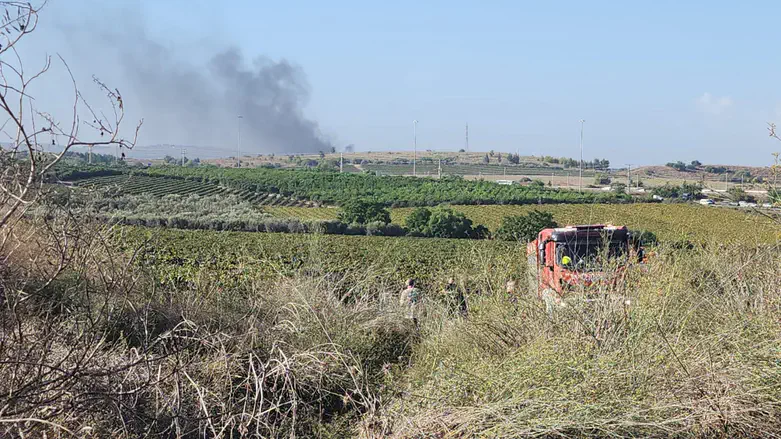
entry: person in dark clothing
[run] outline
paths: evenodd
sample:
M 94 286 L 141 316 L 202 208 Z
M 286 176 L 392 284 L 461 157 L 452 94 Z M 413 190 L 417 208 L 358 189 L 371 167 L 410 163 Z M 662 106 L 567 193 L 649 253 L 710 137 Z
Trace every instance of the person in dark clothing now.
M 465 317 L 467 314 L 467 304 L 463 289 L 456 283 L 454 277 L 449 277 L 442 293 L 448 309 L 448 311 L 451 316 L 460 315 Z

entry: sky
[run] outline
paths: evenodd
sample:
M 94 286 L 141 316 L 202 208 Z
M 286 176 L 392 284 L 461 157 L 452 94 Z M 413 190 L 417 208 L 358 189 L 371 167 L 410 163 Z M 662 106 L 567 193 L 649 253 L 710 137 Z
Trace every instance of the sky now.
M 236 150 L 240 123 L 242 153 L 308 152 L 333 146 L 338 150 L 352 144 L 359 151 L 413 149 L 413 120 L 417 120 L 417 149 L 454 150 L 465 147 L 464 125 L 468 123 L 470 150 L 518 152 L 522 155 L 579 156 L 580 119 L 584 119 L 584 158 L 608 158 L 614 166 L 656 164 L 680 160 L 719 164 L 768 165 L 781 144 L 767 137 L 767 122 L 781 121 L 781 58 L 775 51 L 781 32 L 775 18 L 781 16 L 781 2 L 759 0 L 750 2 L 711 0 L 632 2 L 606 1 L 397 1 L 393 2 L 323 1 L 87 0 L 51 0 L 40 19 L 39 29 L 19 47 L 25 60 L 38 60 L 46 53 L 63 55 L 83 90 L 90 88 L 92 74 L 122 91 L 129 119 L 145 118 L 137 154 L 168 151 L 157 144 L 191 144 L 191 155 L 231 155 Z M 49 105 L 55 114 L 67 114 L 71 88 L 60 67 L 38 87 L 38 105 Z M 95 91 L 84 91 L 85 97 L 101 99 Z

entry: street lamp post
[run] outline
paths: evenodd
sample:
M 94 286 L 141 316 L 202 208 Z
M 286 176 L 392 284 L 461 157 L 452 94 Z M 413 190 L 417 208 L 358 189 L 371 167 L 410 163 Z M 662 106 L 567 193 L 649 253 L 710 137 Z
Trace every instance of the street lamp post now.
M 238 122 L 237 131 L 237 167 L 241 166 L 240 160 L 240 156 L 241 134 L 241 121 L 244 117 L 242 115 L 238 115 L 237 118 Z
M 627 187 L 629 192 L 631 192 L 631 168 L 632 164 L 627 164 Z
M 580 142 L 580 155 L 579 178 L 579 191 L 582 192 L 583 180 L 583 139 L 584 125 L 585 119 L 580 120 L 581 125 Z
M 417 150 L 416 129 L 418 121 L 417 120 L 413 120 L 413 144 L 414 148 L 413 163 L 413 176 L 416 176 L 416 164 Z

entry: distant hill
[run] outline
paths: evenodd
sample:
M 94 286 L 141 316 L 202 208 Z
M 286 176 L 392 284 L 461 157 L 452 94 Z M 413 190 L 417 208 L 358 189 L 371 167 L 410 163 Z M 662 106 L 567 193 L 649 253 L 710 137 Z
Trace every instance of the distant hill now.
M 766 180 L 772 177 L 772 171 L 770 167 L 759 167 L 728 165 L 703 165 L 699 166 L 694 170 L 681 171 L 668 166 L 661 166 L 657 165 L 640 167 L 632 170 L 632 175 L 639 175 L 649 178 L 654 178 L 684 180 L 697 180 L 722 181 L 726 178 L 730 180 L 736 179 L 739 180 L 742 174 L 747 182 L 759 177 L 764 180 Z

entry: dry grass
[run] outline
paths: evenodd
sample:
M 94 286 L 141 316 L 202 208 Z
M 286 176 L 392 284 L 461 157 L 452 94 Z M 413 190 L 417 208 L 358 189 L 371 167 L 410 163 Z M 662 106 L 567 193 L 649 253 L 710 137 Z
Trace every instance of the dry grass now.
M 513 304 L 498 296 L 472 298 L 471 318 L 441 327 L 428 326 L 428 334 L 415 350 L 412 367 L 400 377 L 390 403 L 384 406 L 382 436 L 402 438 L 533 437 L 776 437 L 781 423 L 781 365 L 779 314 L 781 302 L 781 266 L 778 248 L 750 250 L 734 248 L 708 252 L 671 252 L 653 262 L 648 272 L 635 273 L 626 285 L 611 293 L 622 298 L 585 303 L 574 298 L 550 318 L 537 300 L 528 296 Z
M 230 291 L 219 290 L 207 279 L 173 290 L 152 281 L 150 276 L 136 268 L 126 254 L 117 254 L 101 244 L 107 232 L 71 224 L 65 227 L 79 242 L 69 254 L 65 270 L 48 283 L 52 271 L 34 269 L 58 259 L 58 246 L 42 239 L 44 229 L 36 227 L 40 241 L 20 243 L 5 265 L 0 281 L 0 436 L 51 437 L 284 437 L 341 436 L 350 432 L 358 414 L 376 410 L 379 405 L 378 386 L 390 364 L 406 360 L 414 331 L 391 307 L 395 300 L 353 300 L 349 291 L 366 287 L 359 280 L 346 288 L 341 279 L 301 276 L 262 283 L 252 281 Z
M 397 310 L 397 286 L 384 283 L 371 268 L 357 268 L 340 276 L 324 273 L 317 257 L 297 271 L 243 280 L 228 288 L 218 288 L 206 271 L 195 271 L 190 281 L 180 284 L 160 284 L 126 252 L 119 253 L 103 238 L 111 233 L 103 226 L 55 216 L 19 232 L 0 276 L 0 435 L 35 437 L 341 437 L 452 438 L 579 437 L 774 437 L 781 422 L 781 362 L 779 314 L 781 310 L 781 260 L 777 246 L 708 247 L 708 251 L 661 249 L 646 270 L 635 270 L 605 299 L 583 303 L 575 293 L 566 306 L 549 317 L 538 298 L 523 294 L 511 301 L 503 292 L 503 271 L 492 268 L 490 252 L 465 255 L 472 270 L 456 273 L 470 288 L 468 318 L 451 317 L 433 291 L 428 291 L 419 331 Z

